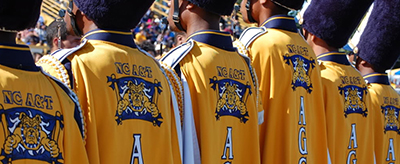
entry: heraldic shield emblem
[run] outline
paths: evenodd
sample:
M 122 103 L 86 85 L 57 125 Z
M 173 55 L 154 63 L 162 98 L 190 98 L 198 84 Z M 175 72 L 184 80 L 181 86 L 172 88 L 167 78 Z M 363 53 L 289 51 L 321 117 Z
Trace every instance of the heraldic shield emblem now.
M 63 157 L 58 144 L 59 136 L 63 128 L 63 117 L 60 112 L 57 112 L 55 116 L 44 113 L 42 111 L 24 107 L 13 108 L 5 110 L 0 103 L 1 125 L 2 125 L 5 139 L 1 152 L 0 159 L 2 163 L 10 163 L 15 160 L 24 159 L 30 159 L 42 161 L 49 163 L 53 163 L 58 164 L 63 163 Z
M 305 89 L 308 93 L 311 93 L 313 88 L 311 79 L 310 77 L 312 70 L 315 66 L 315 60 L 313 59 L 309 60 L 306 58 L 300 55 L 295 55 L 289 56 L 289 54 L 284 55 L 284 59 L 288 65 L 292 66 L 293 68 L 293 75 L 291 84 L 294 91 L 297 87 L 301 87 Z
M 248 84 L 245 85 L 239 82 L 230 79 L 226 79 L 218 80 L 216 76 L 210 79 L 210 84 L 212 84 L 211 88 L 217 92 L 218 98 L 216 110 L 215 112 L 216 116 L 216 120 L 219 120 L 223 116 L 232 116 L 240 119 L 240 122 L 247 123 L 249 115 L 247 109 L 246 104 L 248 97 L 252 94 L 251 90 L 251 86 Z
M 117 96 L 118 102 L 117 108 L 115 116 L 117 124 L 121 125 L 124 120 L 134 119 L 138 119 L 147 121 L 151 122 L 155 126 L 161 127 L 162 122 L 162 116 L 157 106 L 157 100 L 162 91 L 162 87 L 160 82 L 158 80 L 154 80 L 154 82 L 150 82 L 145 80 L 141 78 L 133 77 L 125 77 L 117 79 L 114 74 L 108 77 L 108 83 L 111 83 L 110 87 L 115 91 Z
M 381 106 L 382 112 L 384 115 L 384 131 L 385 133 L 388 131 L 393 131 L 400 135 L 399 122 L 399 113 L 400 109 L 396 107 L 389 105 L 387 106 Z
M 361 87 L 353 85 L 349 85 L 345 86 L 341 85 L 338 88 L 341 95 L 343 95 L 345 104 L 344 105 L 344 114 L 346 118 L 349 114 L 360 114 L 364 116 L 366 118 L 368 114 L 368 110 L 365 103 L 365 98 L 368 92 L 366 87 Z

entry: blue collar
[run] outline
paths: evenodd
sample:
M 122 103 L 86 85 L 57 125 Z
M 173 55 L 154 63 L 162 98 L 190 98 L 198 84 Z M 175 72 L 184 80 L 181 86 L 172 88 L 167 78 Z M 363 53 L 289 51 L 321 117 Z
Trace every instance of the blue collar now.
M 323 61 L 330 61 L 335 62 L 339 64 L 346 65 L 351 65 L 347 58 L 345 53 L 337 52 L 327 52 L 329 53 L 324 53 L 318 56 L 317 57 L 318 60 Z
M 378 73 L 374 72 L 374 73 L 367 74 L 363 76 L 366 81 L 367 79 L 368 83 L 375 83 L 387 85 L 390 85 L 389 79 L 387 74 L 385 73 Z
M 227 51 L 235 51 L 237 50 L 233 47 L 232 40 L 230 33 L 213 30 L 203 30 L 195 33 L 188 37 L 187 40 L 192 39 L 196 41 L 204 43 Z
M 109 30 L 95 29 L 97 30 L 93 30 L 85 34 L 86 35 L 82 38 L 85 38 L 89 40 L 97 40 L 106 41 L 119 44 L 122 45 L 134 48 L 137 48 L 136 44 L 134 42 L 134 38 L 132 32 L 128 31 L 123 31 Z
M 31 53 L 29 47 L 25 45 L 9 44 L 0 44 L 0 65 L 2 65 L 13 68 L 18 69 L 29 71 L 39 71 L 38 67 L 36 66 Z
M 286 30 L 292 32 L 298 32 L 297 29 L 297 27 L 294 18 L 290 16 L 284 15 L 276 15 L 272 17 L 271 17 L 264 22 L 261 26 L 263 26 L 266 28 L 270 28 Z

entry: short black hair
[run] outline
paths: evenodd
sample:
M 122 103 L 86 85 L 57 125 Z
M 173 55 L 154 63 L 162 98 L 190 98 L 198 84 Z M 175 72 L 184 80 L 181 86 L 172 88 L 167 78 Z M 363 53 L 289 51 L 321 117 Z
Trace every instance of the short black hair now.
M 156 54 L 155 47 L 155 45 L 150 42 L 152 41 L 145 41 L 140 45 L 139 46 L 140 48 L 147 52 L 150 51 L 154 53 L 154 55 Z
M 60 29 L 61 40 L 65 40 L 67 37 L 68 33 L 66 27 L 66 23 L 62 20 L 55 20 L 47 27 L 46 32 L 47 34 L 46 39 L 50 48 L 50 49 L 54 47 L 53 46 L 52 42 L 55 37 L 58 37 L 58 29 Z

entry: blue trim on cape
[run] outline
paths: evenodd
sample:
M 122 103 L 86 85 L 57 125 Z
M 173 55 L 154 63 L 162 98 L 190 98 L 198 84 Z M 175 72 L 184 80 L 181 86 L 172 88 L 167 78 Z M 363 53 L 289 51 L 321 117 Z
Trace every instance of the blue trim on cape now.
M 133 48 L 137 48 L 137 47 L 134 41 L 134 37 L 132 33 L 129 31 L 111 30 L 95 29 L 85 34 L 84 38 L 88 39 L 89 40 L 97 40 L 106 41 L 122 45 L 127 46 Z
M 292 32 L 296 32 L 297 34 L 298 30 L 296 24 L 296 23 L 293 17 L 286 15 L 276 15 L 272 17 L 271 17 L 265 21 L 262 25 L 263 26 L 266 28 L 280 29 Z
M 236 51 L 236 48 L 234 48 L 232 42 L 233 42 L 231 36 L 229 32 L 223 32 L 215 30 L 203 30 L 195 33 L 190 36 L 189 36 L 187 40 L 192 39 L 198 42 L 204 43 L 227 51 Z
M 351 65 L 347 58 L 345 53 L 337 52 L 327 52 L 329 53 L 324 53 L 318 56 L 317 57 L 318 60 L 323 61 L 331 61 L 339 64 L 346 65 Z
M 2 65 L 13 68 L 28 71 L 39 71 L 39 69 L 35 64 L 33 57 L 28 46 L 24 45 L 10 44 L 6 44 L 0 43 L 0 65 Z
M 385 73 L 378 73 L 374 72 L 374 73 L 367 74 L 363 76 L 366 81 L 367 79 L 368 83 L 376 83 L 386 85 L 390 85 L 390 82 L 387 74 Z

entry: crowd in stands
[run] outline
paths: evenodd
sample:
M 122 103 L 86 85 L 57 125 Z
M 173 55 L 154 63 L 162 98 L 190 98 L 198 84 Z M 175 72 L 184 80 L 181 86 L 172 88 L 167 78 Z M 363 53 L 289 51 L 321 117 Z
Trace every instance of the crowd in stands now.
M 142 19 L 140 23 L 133 31 L 135 38 L 136 43 L 143 49 L 158 58 L 164 53 L 169 51 L 172 48 L 178 45 L 176 42 L 183 38 L 176 38 L 177 36 L 176 32 L 171 31 L 166 23 L 166 18 L 155 14 L 153 11 L 149 10 L 146 14 Z M 238 16 L 235 15 L 231 17 L 226 16 L 221 18 L 220 25 L 221 30 L 228 32 L 235 38 L 239 37 L 242 31 L 242 28 L 238 20 Z M 183 33 L 179 33 L 180 36 L 185 36 Z
M 185 33 L 181 32 L 177 34 L 169 29 L 166 17 L 161 16 L 156 14 L 153 11 L 149 10 L 143 17 L 141 21 L 135 29 L 131 30 L 135 37 L 135 41 L 137 45 L 158 59 L 164 54 L 174 47 L 183 43 L 186 39 Z M 25 44 L 30 46 L 49 47 L 44 50 L 40 52 L 35 52 L 34 58 L 38 59 L 43 55 L 48 54 L 52 52 L 51 50 L 53 46 L 49 38 L 53 38 L 57 36 L 48 37 L 47 34 L 49 32 L 53 34 L 57 32 L 57 26 L 49 27 L 45 24 L 45 20 L 41 16 L 35 28 L 26 29 L 18 33 L 16 40 L 18 44 Z M 238 18 L 235 14 L 231 17 L 227 16 L 221 18 L 220 25 L 221 30 L 228 32 L 232 35 L 233 38 L 238 38 L 242 32 L 242 28 L 238 20 Z M 60 3 L 64 3 L 61 0 Z
M 17 43 L 21 44 L 32 45 L 41 46 L 45 46 L 47 45 L 46 38 L 46 29 L 47 27 L 44 21 L 43 17 L 40 17 L 35 27 L 35 28 L 26 29 L 22 31 L 20 31 L 17 35 Z

